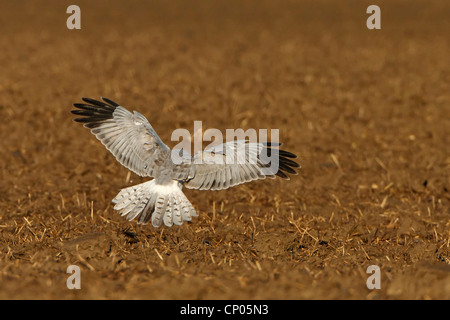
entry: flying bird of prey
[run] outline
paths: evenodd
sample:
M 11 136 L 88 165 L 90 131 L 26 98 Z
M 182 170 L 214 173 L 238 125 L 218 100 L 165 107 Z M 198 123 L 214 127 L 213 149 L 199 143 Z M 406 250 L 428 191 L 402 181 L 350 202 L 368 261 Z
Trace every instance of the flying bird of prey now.
M 183 150 L 170 150 L 163 142 L 145 117 L 136 111 L 132 113 L 118 104 L 106 98 L 99 101 L 88 98 L 81 98 L 85 103 L 72 104 L 78 109 L 70 111 L 79 117 L 73 120 L 82 123 L 97 137 L 122 165 L 140 176 L 153 178 L 152 180 L 133 186 L 122 189 L 113 200 L 115 210 L 120 210 L 121 215 L 130 221 L 137 218 L 138 223 L 146 224 L 151 220 L 153 227 L 160 227 L 163 221 L 166 226 L 179 225 L 197 215 L 196 211 L 182 191 L 183 186 L 190 189 L 209 190 L 221 190 L 254 180 L 279 177 L 289 179 L 286 173 L 297 174 L 294 168 L 301 167 L 289 158 L 296 158 L 295 154 L 279 149 L 280 143 L 258 143 L 245 140 L 232 141 L 206 149 L 191 155 Z M 236 155 L 237 162 L 221 161 L 230 155 Z M 278 166 L 273 167 L 268 164 L 268 159 L 276 158 Z M 173 161 L 172 152 L 178 153 L 183 161 Z M 244 156 L 238 156 L 238 150 L 240 145 L 244 145 Z M 249 161 L 251 155 L 255 156 L 256 161 Z

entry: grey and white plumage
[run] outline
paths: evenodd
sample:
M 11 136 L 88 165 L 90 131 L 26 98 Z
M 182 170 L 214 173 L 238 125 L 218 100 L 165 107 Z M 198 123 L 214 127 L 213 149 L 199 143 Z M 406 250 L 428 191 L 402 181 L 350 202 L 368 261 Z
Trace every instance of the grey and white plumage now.
M 246 182 L 278 176 L 284 179 L 289 179 L 286 173 L 297 174 L 295 168 L 301 167 L 291 158 L 297 158 L 293 153 L 278 149 L 281 144 L 261 143 L 254 143 L 242 140 L 229 142 L 208 148 L 193 155 L 181 151 L 184 161 L 173 162 L 172 152 L 180 153 L 180 150 L 171 150 L 162 141 L 148 121 L 143 115 L 135 111 L 132 113 L 118 104 L 106 98 L 99 101 L 88 98 L 81 98 L 86 103 L 77 103 L 73 104 L 77 109 L 70 112 L 81 117 L 75 118 L 74 121 L 82 123 L 97 137 L 122 165 L 140 176 L 153 178 L 153 180 L 123 189 L 119 193 L 113 200 L 116 209 L 129 220 L 137 219 L 138 223 L 146 224 L 151 220 L 153 227 L 160 227 L 163 221 L 166 226 L 181 225 L 183 221 L 190 221 L 193 216 L 197 216 L 197 212 L 181 190 L 183 186 L 190 189 L 209 190 L 223 190 Z M 269 156 L 279 161 L 275 171 L 266 161 Z M 229 162 L 225 159 L 232 154 L 237 161 Z M 250 157 L 256 161 L 249 161 Z

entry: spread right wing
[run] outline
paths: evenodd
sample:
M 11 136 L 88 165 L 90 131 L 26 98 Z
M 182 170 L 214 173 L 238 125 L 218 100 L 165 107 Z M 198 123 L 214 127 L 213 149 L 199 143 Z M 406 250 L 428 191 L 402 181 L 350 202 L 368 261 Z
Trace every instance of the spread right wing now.
M 284 179 L 290 179 L 286 173 L 297 175 L 295 169 L 301 166 L 290 158 L 298 158 L 292 153 L 278 149 L 280 143 L 250 143 L 249 141 L 241 140 L 238 141 L 232 141 L 213 147 L 207 148 L 203 151 L 197 153 L 193 156 L 192 163 L 192 168 L 186 180 L 185 184 L 186 188 L 204 190 L 220 190 L 235 186 L 246 182 L 278 176 Z

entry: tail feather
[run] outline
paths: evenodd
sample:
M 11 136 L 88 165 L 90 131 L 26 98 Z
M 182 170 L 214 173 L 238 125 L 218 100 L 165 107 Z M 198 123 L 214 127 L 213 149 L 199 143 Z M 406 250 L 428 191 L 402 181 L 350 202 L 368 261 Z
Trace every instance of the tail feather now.
M 193 216 L 198 216 L 192 205 L 183 193 L 181 189 L 181 184 L 176 181 L 171 182 L 165 185 L 156 184 L 155 179 L 135 186 L 122 189 L 113 200 L 115 210 L 120 210 L 120 214 L 130 220 L 137 218 L 139 224 L 147 224 L 151 219 L 153 227 L 160 227 L 163 223 L 169 227 L 173 225 L 181 225 L 183 221 L 190 221 Z
M 182 200 L 180 196 L 179 196 L 175 198 L 173 212 L 173 223 L 177 225 L 181 225 L 183 221 L 181 211 L 181 206 Z
M 153 212 L 152 219 L 152 225 L 156 227 L 160 227 L 161 226 L 166 209 L 168 200 L 164 195 L 160 195 L 157 200 L 155 206 L 155 211 Z M 168 225 L 169 227 L 172 225 Z
M 147 202 L 142 210 L 141 214 L 140 214 L 138 219 L 138 223 L 145 223 L 145 221 L 149 221 L 151 214 L 154 210 L 155 206 L 155 202 L 156 194 L 151 194 L 153 195 L 150 195 Z
M 135 193 L 130 195 L 130 198 L 126 199 L 128 201 L 127 202 L 126 206 L 122 209 L 121 214 L 123 216 L 127 216 L 127 219 L 130 220 L 134 219 L 139 212 L 142 211 L 143 207 L 145 204 L 145 202 L 141 200 L 145 200 L 145 195 L 143 191 L 144 190 L 136 190 Z
M 174 198 L 169 198 L 167 202 L 167 206 L 165 210 L 164 218 L 163 218 L 165 226 L 172 226 L 173 224 L 173 214 L 172 210 L 174 210 Z

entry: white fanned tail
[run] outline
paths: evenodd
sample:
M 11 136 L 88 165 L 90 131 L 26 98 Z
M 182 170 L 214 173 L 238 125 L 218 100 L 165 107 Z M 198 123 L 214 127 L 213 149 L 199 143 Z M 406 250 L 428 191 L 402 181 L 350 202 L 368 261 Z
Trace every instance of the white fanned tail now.
M 153 227 L 160 227 L 163 221 L 166 226 L 170 227 L 174 224 L 181 225 L 183 221 L 190 221 L 192 217 L 198 215 L 192 205 L 182 191 L 182 184 L 176 180 L 165 184 L 156 184 L 155 179 L 141 184 L 122 189 L 119 193 L 113 200 L 115 210 L 120 210 L 120 214 L 125 217 L 130 221 L 137 217 L 138 223 L 147 224 L 151 220 Z

